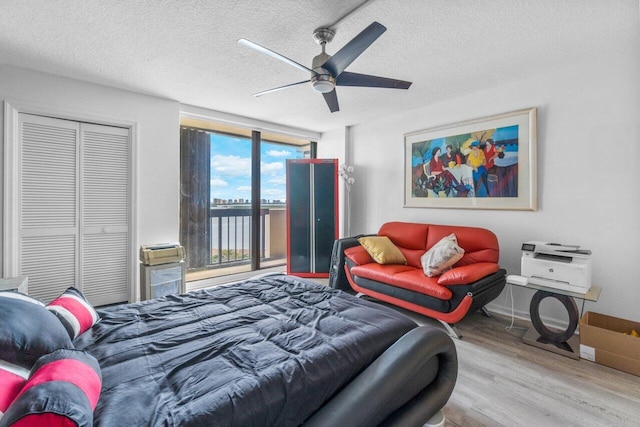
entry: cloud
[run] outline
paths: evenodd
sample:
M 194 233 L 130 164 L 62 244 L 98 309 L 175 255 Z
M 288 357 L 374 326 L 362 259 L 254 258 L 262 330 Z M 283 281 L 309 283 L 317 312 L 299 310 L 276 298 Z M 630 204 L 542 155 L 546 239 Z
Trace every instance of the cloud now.
M 251 173 L 251 159 L 247 157 L 242 157 L 231 155 L 213 155 L 210 162 L 212 171 L 218 175 L 228 177 L 250 177 Z
M 225 181 L 221 179 L 211 179 L 210 182 L 210 186 L 213 187 L 224 187 L 228 186 L 228 183 Z
M 268 182 L 266 183 L 277 185 L 286 185 L 286 178 L 285 176 L 277 175 L 278 176 L 274 176 L 266 181 Z
M 261 173 L 266 173 L 273 174 L 281 171 L 285 168 L 282 162 L 261 162 Z
M 271 150 L 266 150 L 265 154 L 272 157 L 288 157 L 292 155 L 291 151 L 285 150 L 277 150 L 273 149 Z
M 236 188 L 237 191 L 242 192 L 251 192 L 251 186 L 240 186 Z

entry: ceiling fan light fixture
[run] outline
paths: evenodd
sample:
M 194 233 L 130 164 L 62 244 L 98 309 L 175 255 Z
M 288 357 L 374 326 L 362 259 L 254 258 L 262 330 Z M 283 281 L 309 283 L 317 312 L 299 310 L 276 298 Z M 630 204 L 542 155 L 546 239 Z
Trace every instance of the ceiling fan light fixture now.
M 318 74 L 311 79 L 313 89 L 320 93 L 328 93 L 334 90 L 335 86 L 335 79 L 331 75 L 327 74 Z

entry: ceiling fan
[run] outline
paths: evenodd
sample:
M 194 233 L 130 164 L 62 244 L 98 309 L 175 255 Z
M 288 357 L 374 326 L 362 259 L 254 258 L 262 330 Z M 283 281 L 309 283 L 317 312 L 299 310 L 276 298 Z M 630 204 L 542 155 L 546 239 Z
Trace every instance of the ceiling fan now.
M 335 86 L 348 86 L 371 87 L 402 89 L 409 89 L 411 82 L 370 75 L 348 72 L 344 70 L 359 56 L 379 37 L 386 31 L 386 27 L 377 22 L 373 22 L 332 56 L 325 53 L 325 46 L 333 39 L 335 32 L 329 28 L 319 28 L 314 31 L 313 38 L 322 47 L 322 52 L 313 58 L 311 69 L 280 54 L 246 39 L 239 39 L 238 43 L 249 47 L 295 67 L 300 70 L 311 74 L 310 79 L 267 90 L 252 95 L 260 96 L 311 82 L 312 88 L 318 92 L 322 93 L 331 113 L 339 111 L 339 106 Z

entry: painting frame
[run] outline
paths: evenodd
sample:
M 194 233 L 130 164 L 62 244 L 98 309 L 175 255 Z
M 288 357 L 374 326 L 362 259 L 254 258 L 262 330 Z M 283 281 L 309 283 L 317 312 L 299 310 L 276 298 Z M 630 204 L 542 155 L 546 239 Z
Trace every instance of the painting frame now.
M 431 128 L 404 134 L 404 208 L 438 208 L 506 210 L 537 210 L 537 138 L 536 107 Z M 479 160 L 486 152 L 491 160 Z M 475 148 L 483 152 L 480 156 Z M 435 172 L 430 172 L 431 165 Z

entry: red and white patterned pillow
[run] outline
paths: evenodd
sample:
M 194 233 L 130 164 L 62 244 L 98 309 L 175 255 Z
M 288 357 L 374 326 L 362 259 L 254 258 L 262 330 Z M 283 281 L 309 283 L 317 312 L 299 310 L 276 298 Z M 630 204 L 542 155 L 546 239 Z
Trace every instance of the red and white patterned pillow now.
M 67 331 L 72 340 L 76 338 L 91 327 L 100 320 L 99 316 L 93 307 L 79 290 L 71 286 L 61 295 L 46 306 L 46 308 L 56 315 Z
M 9 425 L 13 427 L 52 426 L 85 426 L 89 427 L 93 425 L 93 411 L 97 404 L 101 389 L 101 371 L 97 360 L 88 353 L 78 350 L 60 349 L 41 357 L 34 365 L 28 379 L 15 399 L 8 408 L 2 420 L 2 425 Z
M 12 364 L 2 360 L 0 360 L 0 419 L 15 399 L 25 384 L 29 375 L 29 370 L 20 366 Z

